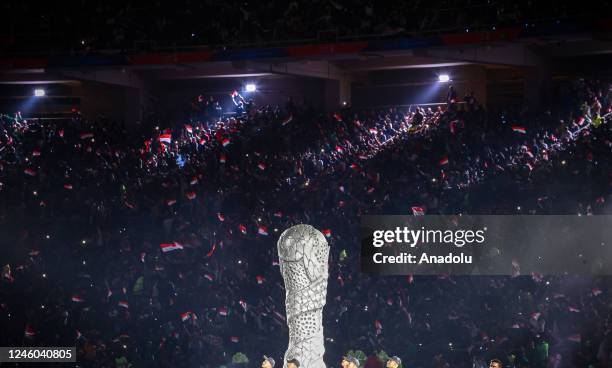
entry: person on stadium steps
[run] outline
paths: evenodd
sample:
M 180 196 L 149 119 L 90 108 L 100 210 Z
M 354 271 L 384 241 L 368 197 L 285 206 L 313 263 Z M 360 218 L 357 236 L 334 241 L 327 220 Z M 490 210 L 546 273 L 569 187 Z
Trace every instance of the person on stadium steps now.
M 263 359 L 264 359 L 261 365 L 261 368 L 274 368 L 275 364 L 275 360 L 272 358 L 265 355 L 264 354 Z
M 501 361 L 498 359 L 492 359 L 490 362 L 489 368 L 503 368 L 502 365 Z
M 389 358 L 386 364 L 386 367 L 389 368 L 398 368 L 401 364 L 401 359 L 397 356 L 393 356 Z
M 293 358 L 287 360 L 287 368 L 298 368 L 300 367 L 300 363 L 297 359 Z

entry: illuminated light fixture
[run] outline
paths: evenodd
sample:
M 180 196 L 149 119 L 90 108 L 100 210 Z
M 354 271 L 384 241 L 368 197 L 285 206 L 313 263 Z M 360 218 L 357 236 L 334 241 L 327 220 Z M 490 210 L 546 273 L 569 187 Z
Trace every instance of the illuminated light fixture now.
M 257 89 L 256 85 L 253 83 L 248 83 L 247 85 L 246 83 L 245 90 L 247 92 L 255 92 Z
M 35 89 L 34 92 L 34 96 L 37 97 L 43 97 L 47 94 L 46 93 L 44 89 Z
M 438 76 L 438 81 L 443 83 L 451 81 L 450 80 L 450 76 L 447 74 L 442 74 Z

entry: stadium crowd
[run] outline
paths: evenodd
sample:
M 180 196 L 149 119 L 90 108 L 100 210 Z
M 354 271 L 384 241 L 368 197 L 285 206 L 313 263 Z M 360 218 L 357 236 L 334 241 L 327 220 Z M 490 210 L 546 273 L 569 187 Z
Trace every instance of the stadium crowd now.
M 565 101 L 574 108 L 561 121 L 548 112 L 528 117 L 490 114 L 469 94 L 463 104 L 451 98 L 446 106 L 435 109 L 344 110 L 326 115 L 288 101 L 287 106 L 256 106 L 232 92 L 237 108 L 236 115 L 222 115 L 215 101 L 199 96 L 193 101 L 190 120 L 167 126 L 147 125 L 135 132 L 113 121 L 87 119 L 76 112 L 71 120 L 27 121 L 19 114 L 2 116 L 0 123 L 0 213 L 2 274 L 0 278 L 0 345 L 78 346 L 79 367 L 215 367 L 232 364 L 232 355 L 240 351 L 257 364 L 263 353 L 281 359 L 287 339 L 283 283 L 278 267 L 275 241 L 282 230 L 296 223 L 310 223 L 322 231 L 331 244 L 330 281 L 324 319 L 328 364 L 335 364 L 348 349 L 360 349 L 370 357 L 383 350 L 402 356 L 405 367 L 485 367 L 491 357 L 501 358 L 507 367 L 608 367 L 612 361 L 612 336 L 610 332 L 610 284 L 607 278 L 582 278 L 523 275 L 512 277 L 374 277 L 359 273 L 359 216 L 366 214 L 609 214 L 612 133 L 606 120 L 612 97 L 607 83 L 578 81 L 572 101 Z M 382 363 L 372 358 L 361 363 L 374 368 Z
M 156 1 L 145 5 L 132 1 L 124 1 L 117 7 L 106 4 L 93 4 L 85 1 L 62 4 L 30 4 L 26 2 L 5 2 L 0 6 L 4 14 L 10 14 L 5 23 L 6 34 L 0 41 L 0 45 L 6 52 L 19 53 L 46 52 L 61 53 L 111 50 L 147 50 L 166 47 L 203 45 L 217 47 L 316 40 L 325 41 L 341 39 L 423 35 L 451 32 L 488 31 L 510 26 L 531 28 L 544 21 L 552 24 L 597 16 L 610 7 L 608 2 L 602 2 L 598 8 L 585 7 L 570 1 L 557 1 L 553 7 L 541 2 L 519 2 L 504 0 L 450 0 L 433 3 L 417 0 L 392 2 L 384 6 L 372 0 L 347 1 L 343 0 L 324 0 L 257 3 L 245 1 L 194 1 L 184 0 L 177 2 Z M 22 19 L 28 19 L 28 27 L 23 26 Z

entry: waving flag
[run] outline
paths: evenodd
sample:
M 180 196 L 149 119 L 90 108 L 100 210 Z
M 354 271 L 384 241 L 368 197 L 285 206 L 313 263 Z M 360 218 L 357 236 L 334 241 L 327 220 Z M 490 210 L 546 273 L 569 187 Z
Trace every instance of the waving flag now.
M 37 174 L 36 170 L 29 168 L 25 169 L 24 172 L 25 174 L 30 176 L 35 177 Z
M 32 328 L 28 325 L 26 325 L 24 335 L 29 338 L 33 337 L 37 334 L 36 333 L 33 328 Z
M 171 252 L 177 250 L 181 250 L 185 248 L 178 242 L 174 242 L 172 243 L 164 243 L 160 244 L 160 248 L 164 254 L 165 253 Z
M 158 138 L 161 143 L 170 144 L 171 144 L 172 136 L 171 131 L 170 129 L 166 129 L 162 131 L 162 132 L 159 136 L 159 138 Z
M 258 227 L 258 233 L 259 235 L 268 236 L 268 230 L 266 226 L 262 225 Z
M 84 140 L 85 139 L 93 138 L 94 136 L 95 135 L 91 132 L 82 132 L 84 133 L 80 133 L 80 139 Z
M 263 163 L 259 163 L 258 166 L 259 169 L 263 171 L 266 169 L 266 165 Z
M 223 316 L 227 316 L 228 314 L 228 309 L 225 307 L 220 307 L 218 310 L 219 315 Z
M 188 312 L 180 313 L 180 317 L 183 322 L 184 322 L 190 319 L 191 317 L 191 313 L 190 311 L 186 311 Z
M 196 185 L 198 182 L 198 180 L 197 176 L 193 176 L 191 180 L 190 181 L 190 185 Z
M 328 238 L 331 237 L 331 229 L 325 229 L 321 232 L 325 235 L 324 236 Z
M 204 279 L 205 277 L 208 281 L 212 282 L 214 279 L 213 275 L 208 273 L 204 275 Z
M 603 293 L 601 289 L 597 288 L 593 288 L 591 291 L 592 296 L 597 296 Z
M 230 139 L 228 138 L 224 138 L 222 141 L 222 146 L 225 147 L 230 144 Z
M 335 149 L 338 153 L 342 153 L 344 152 L 343 148 L 337 145 L 336 144 Z
M 167 206 L 172 206 L 177 203 L 177 200 L 175 199 L 170 199 L 166 201 Z
M 283 215 L 281 211 L 278 211 L 274 213 L 274 216 L 278 218 L 282 218 Z
M 226 163 L 227 159 L 225 154 L 223 153 L 222 153 L 219 158 L 219 162 L 222 163 Z
M 574 334 L 567 337 L 568 342 L 569 341 L 579 343 L 581 342 L 581 335 L 579 334 Z
M 186 197 L 190 200 L 192 200 L 196 198 L 197 196 L 198 195 L 194 192 L 188 192 L 187 194 L 186 192 Z
M 129 309 L 129 303 L 126 301 L 119 301 L 118 304 L 118 306 L 126 309 Z
M 425 214 L 425 210 L 421 207 L 420 207 L 415 206 L 411 207 L 412 212 L 414 216 L 423 216 Z
M 377 134 L 377 129 L 375 128 L 369 128 L 369 132 L 372 134 Z
M 440 159 L 439 164 L 441 166 L 447 165 L 449 162 L 449 161 L 448 157 L 442 157 L 444 158 Z
M 512 126 L 512 131 L 518 133 L 522 134 L 526 134 L 527 131 L 525 127 L 519 126 Z
M 247 233 L 247 229 L 245 225 L 243 224 L 239 224 L 238 229 L 239 227 L 239 231 L 243 234 L 246 234 Z
M 32 156 L 35 157 L 39 157 L 41 155 L 41 151 L 36 149 L 34 151 L 33 149 Z
M 185 124 L 185 128 L 188 133 L 193 134 L 193 127 L 191 125 L 187 124 Z
M 264 283 L 265 279 L 262 275 L 257 275 L 256 278 L 257 284 L 261 284 L 260 285 Z
M 225 220 L 225 216 L 223 214 L 219 212 L 218 214 L 217 212 L 217 217 L 219 221 L 223 222 Z
M 238 343 L 240 340 L 238 336 L 231 336 L 230 339 L 230 341 L 234 343 Z
M 336 113 L 332 116 L 334 117 L 336 121 L 341 122 L 342 122 L 342 116 L 338 113 Z
M 63 187 L 67 190 L 72 190 L 73 188 L 72 184 L 64 184 L 64 186 Z
M 72 296 L 71 300 L 76 303 L 80 303 L 84 302 L 84 299 L 83 299 L 77 295 L 73 295 L 75 296 Z

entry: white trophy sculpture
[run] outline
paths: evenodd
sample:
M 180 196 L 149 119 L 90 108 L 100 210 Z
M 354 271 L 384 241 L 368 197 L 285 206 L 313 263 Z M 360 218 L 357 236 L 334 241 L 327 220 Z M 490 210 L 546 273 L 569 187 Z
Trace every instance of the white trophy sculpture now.
M 325 351 L 322 321 L 322 311 L 326 301 L 328 274 L 328 266 L 329 246 L 323 234 L 310 225 L 301 224 L 293 226 L 282 233 L 278 241 L 278 250 L 281 273 L 285 282 L 287 323 L 289 330 L 289 345 L 284 357 L 283 367 L 286 367 L 288 359 L 297 359 L 303 368 L 325 368 L 323 357 Z

